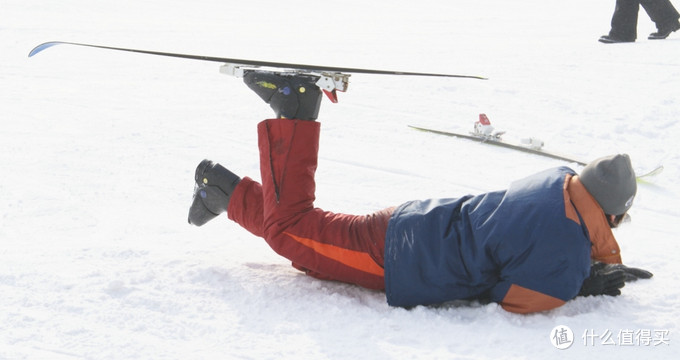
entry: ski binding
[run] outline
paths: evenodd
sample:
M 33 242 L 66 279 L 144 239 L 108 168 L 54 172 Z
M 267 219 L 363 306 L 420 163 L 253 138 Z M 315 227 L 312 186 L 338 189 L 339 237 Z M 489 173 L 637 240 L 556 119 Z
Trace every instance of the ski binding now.
M 501 137 L 506 131 L 498 131 L 492 126 L 488 117 L 484 114 L 479 114 L 479 121 L 475 122 L 474 127 L 474 131 L 470 134 L 484 139 L 493 140 L 497 141 L 502 140 Z
M 471 135 L 479 137 L 483 139 L 497 141 L 502 141 L 502 136 L 506 132 L 497 130 L 492 126 L 486 114 L 479 114 L 479 120 L 474 125 L 474 130 Z M 541 150 L 545 143 L 539 139 L 531 137 L 532 138 L 522 138 L 520 141 L 520 145 L 534 150 Z
M 279 75 L 307 75 L 317 79 L 316 84 L 327 96 L 333 103 L 338 103 L 337 91 L 346 92 L 349 84 L 349 77 L 352 75 L 339 72 L 325 71 L 312 71 L 300 69 L 266 70 L 258 66 L 247 65 L 232 63 L 226 63 L 219 68 L 221 73 L 241 78 L 247 73 L 252 71 L 273 73 Z

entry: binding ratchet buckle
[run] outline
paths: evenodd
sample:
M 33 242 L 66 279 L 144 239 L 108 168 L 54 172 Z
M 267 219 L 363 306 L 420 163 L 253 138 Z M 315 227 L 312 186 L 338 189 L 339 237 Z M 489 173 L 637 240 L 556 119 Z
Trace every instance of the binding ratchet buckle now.
M 319 71 L 313 71 L 297 69 L 269 70 L 260 67 L 249 65 L 243 65 L 231 63 L 226 63 L 219 68 L 221 73 L 241 78 L 249 71 L 268 72 L 281 75 L 305 75 L 317 77 L 316 85 L 322 90 L 333 103 L 338 103 L 337 91 L 346 92 L 348 87 L 350 74 L 337 72 Z

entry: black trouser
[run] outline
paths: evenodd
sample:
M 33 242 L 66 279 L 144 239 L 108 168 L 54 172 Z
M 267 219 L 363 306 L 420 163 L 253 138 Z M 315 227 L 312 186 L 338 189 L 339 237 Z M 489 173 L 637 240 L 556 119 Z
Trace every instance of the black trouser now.
M 617 0 L 615 10 L 612 18 L 610 36 L 625 40 L 635 40 L 637 36 L 637 24 L 639 5 L 641 5 L 647 13 L 652 21 L 656 24 L 657 29 L 661 29 L 679 20 L 680 15 L 669 0 Z

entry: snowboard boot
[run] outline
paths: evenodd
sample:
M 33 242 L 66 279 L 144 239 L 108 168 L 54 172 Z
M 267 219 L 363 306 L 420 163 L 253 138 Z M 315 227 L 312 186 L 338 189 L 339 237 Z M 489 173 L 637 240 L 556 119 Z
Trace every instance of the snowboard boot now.
M 192 204 L 189 211 L 188 220 L 189 223 L 197 226 L 201 226 L 227 210 L 231 194 L 241 179 L 226 168 L 209 160 L 203 160 L 198 166 L 195 173 L 195 185 Z
M 316 120 L 319 112 L 322 95 L 320 88 L 315 84 L 319 76 L 300 74 L 279 74 L 271 72 L 250 71 L 243 76 L 244 83 L 266 102 L 274 111 L 277 117 L 282 118 L 305 120 Z

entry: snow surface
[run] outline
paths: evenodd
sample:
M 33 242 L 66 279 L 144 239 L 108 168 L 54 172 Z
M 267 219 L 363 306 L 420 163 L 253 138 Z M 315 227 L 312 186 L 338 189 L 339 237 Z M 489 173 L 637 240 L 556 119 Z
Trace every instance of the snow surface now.
M 664 41 L 648 41 L 645 36 L 656 29 L 642 11 L 637 44 L 603 45 L 596 39 L 607 32 L 614 1 L 501 0 L 281 1 L 167 0 L 61 1 L 0 0 L 0 359 L 282 359 L 410 359 L 677 358 L 680 341 L 679 238 L 680 158 L 680 33 Z M 316 205 L 335 212 L 366 213 L 415 198 L 449 197 L 504 188 L 510 181 L 550 167 L 575 164 L 410 130 L 408 124 L 468 132 L 482 111 L 509 137 L 541 137 L 547 148 L 587 159 L 625 151 L 641 169 L 663 164 L 666 171 L 640 186 L 631 223 L 616 230 L 626 264 L 654 271 L 655 278 L 627 285 L 620 297 L 578 298 L 551 312 L 523 316 L 505 312 L 497 304 L 459 303 L 443 307 L 389 308 L 382 293 L 343 284 L 315 280 L 297 272 L 259 240 L 223 217 L 199 228 L 186 224 L 195 167 L 203 158 L 215 159 L 239 174 L 259 178 L 255 125 L 272 113 L 241 81 L 218 73 L 219 64 L 63 46 L 52 48 L 30 59 L 26 55 L 35 46 L 50 39 L 228 57 L 487 76 L 489 81 L 353 75 L 349 92 L 340 94 L 340 104 L 322 104 L 322 134 Z M 572 329 L 576 340 L 568 350 L 558 350 L 549 342 L 552 328 L 562 325 Z M 667 343 L 627 345 L 625 335 L 631 330 Z M 611 346 L 603 335 L 585 344 L 582 335 L 610 333 Z

